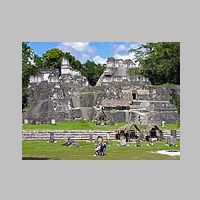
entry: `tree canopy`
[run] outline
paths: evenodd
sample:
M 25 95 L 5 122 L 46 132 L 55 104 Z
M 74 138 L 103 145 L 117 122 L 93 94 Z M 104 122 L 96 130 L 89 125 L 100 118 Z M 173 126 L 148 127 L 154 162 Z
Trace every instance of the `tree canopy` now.
M 136 49 L 132 49 L 129 51 L 134 52 L 135 52 L 136 59 L 140 62 L 140 66 L 141 67 L 136 70 L 131 71 L 130 73 L 140 74 L 146 77 L 150 80 L 152 84 L 167 84 L 165 83 L 174 84 L 180 84 L 180 43 L 178 42 L 158 42 L 156 43 L 151 43 L 143 44 L 139 47 Z M 180 94 L 176 90 L 172 90 L 170 94 L 171 97 L 170 102 L 176 107 L 179 114 L 180 114 Z
M 57 48 L 52 48 L 54 49 L 51 49 L 47 51 L 43 54 L 43 64 L 44 68 L 55 69 L 60 68 L 62 60 L 62 59 L 64 56 L 64 52 L 61 50 Z
M 58 69 L 61 67 L 61 63 L 63 58 L 67 58 L 68 59 L 71 66 L 76 70 L 80 71 L 81 74 L 86 77 L 90 85 L 94 86 L 103 72 L 105 68 L 105 66 L 100 64 L 96 64 L 95 62 L 91 61 L 88 60 L 85 64 L 83 64 L 70 53 L 68 52 L 64 52 L 58 48 L 54 48 L 47 51 L 42 55 L 42 57 L 37 56 L 33 51 L 28 45 L 27 43 L 23 43 L 22 46 L 22 70 L 23 88 L 25 92 L 29 82 L 29 77 L 36 72 L 41 69 Z
M 177 90 L 172 89 L 171 92 L 170 97 L 171 95 L 170 103 L 174 105 L 177 109 L 177 110 L 180 115 L 180 92 L 175 91 Z
M 69 61 L 69 63 L 74 69 L 80 71 L 81 72 L 83 71 L 81 71 L 83 67 L 81 63 L 81 62 L 68 52 L 67 51 L 64 55 L 64 57 L 68 59 Z
M 23 92 L 25 91 L 28 85 L 29 81 L 29 77 L 40 69 L 42 68 L 42 61 L 40 57 L 34 53 L 32 49 L 30 48 L 26 42 L 23 42 L 22 45 L 22 86 Z
M 83 66 L 82 70 L 81 70 L 83 75 L 86 77 L 90 85 L 94 86 L 105 69 L 105 66 L 100 64 L 96 64 L 94 61 L 90 61 L 88 60 Z
M 148 78 L 152 83 L 153 84 L 163 84 L 165 83 L 180 84 L 180 43 L 178 42 L 158 42 L 156 43 L 149 43 L 143 44 L 139 47 L 136 49 L 132 49 L 129 51 L 134 52 L 135 52 L 136 59 L 140 62 L 140 68 L 139 73 Z
M 26 106 L 27 102 L 27 97 L 26 90 L 28 86 L 29 82 L 29 77 L 33 74 L 37 72 L 38 70 L 42 68 L 42 61 L 40 57 L 36 55 L 33 51 L 28 45 L 26 42 L 23 42 L 22 45 L 22 108 L 24 108 Z

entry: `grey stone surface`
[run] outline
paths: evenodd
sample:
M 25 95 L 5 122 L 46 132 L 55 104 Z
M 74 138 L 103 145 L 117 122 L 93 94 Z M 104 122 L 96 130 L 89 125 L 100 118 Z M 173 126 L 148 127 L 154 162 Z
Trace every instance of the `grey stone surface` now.
M 139 138 L 135 140 L 136 142 L 136 147 L 141 147 L 141 140 Z
M 171 135 L 167 137 L 167 144 L 170 146 L 174 146 L 175 145 L 175 141 L 173 135 L 172 137 Z
M 28 106 L 23 111 L 23 120 L 27 119 L 26 123 L 51 123 L 52 118 L 56 120 L 56 122 L 75 119 L 88 119 L 93 120 L 97 115 L 97 110 L 93 107 L 102 107 L 104 101 L 111 102 L 111 108 L 104 105 L 104 110 L 111 123 L 122 122 L 133 122 L 137 124 L 147 124 L 150 118 L 152 118 L 154 122 L 160 124 L 163 120 L 167 123 L 175 122 L 180 119 L 176 109 L 170 102 L 170 95 L 171 89 L 174 89 L 180 93 L 180 87 L 175 85 L 157 86 L 151 85 L 149 81 L 143 77 L 130 77 L 127 71 L 130 68 L 137 67 L 133 60 L 118 60 L 108 59 L 107 68 L 100 78 L 96 86 L 89 86 L 86 78 L 72 68 L 66 60 L 64 60 L 61 69 L 63 69 L 61 75 L 59 70 L 44 70 L 34 76 L 30 77 L 30 82 L 28 92 Z M 107 81 L 109 74 L 112 76 L 112 81 Z M 124 109 L 123 104 L 129 105 Z
M 98 136 L 102 136 L 105 139 L 107 139 L 107 135 L 109 134 L 110 140 L 115 139 L 116 135 L 117 134 L 113 131 L 99 131 L 93 130 L 95 131 L 79 130 L 71 130 L 67 131 L 61 130 L 54 131 L 56 130 L 46 130 L 42 131 L 22 131 L 22 139 L 26 141 L 27 140 L 45 140 L 49 141 L 50 137 L 50 136 L 53 132 L 53 136 L 54 140 L 63 140 L 67 141 L 69 136 L 71 139 L 78 140 L 90 140 L 92 134 L 92 139 L 95 140 L 96 140 Z

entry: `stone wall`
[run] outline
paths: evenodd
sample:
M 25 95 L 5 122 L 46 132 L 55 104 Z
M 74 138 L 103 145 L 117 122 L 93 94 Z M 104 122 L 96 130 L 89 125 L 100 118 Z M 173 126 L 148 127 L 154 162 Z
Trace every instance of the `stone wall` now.
M 50 140 L 50 133 L 53 133 L 54 135 L 54 139 L 57 140 L 64 140 L 66 141 L 68 139 L 69 135 L 71 139 L 80 140 L 88 140 L 91 138 L 90 136 L 92 133 L 92 139 L 95 140 L 96 140 L 98 136 L 102 136 L 104 139 L 109 140 L 109 139 L 114 140 L 116 139 L 116 133 L 118 132 L 113 131 L 109 131 L 85 130 L 80 130 L 62 131 L 54 131 L 51 130 L 47 131 L 22 131 L 22 140 L 26 141 L 43 140 L 47 141 Z M 167 136 L 171 135 L 171 134 L 170 130 L 164 130 L 163 133 L 164 137 L 167 138 Z M 144 136 L 148 135 L 146 131 L 142 131 Z M 180 137 L 180 131 L 177 131 L 177 133 Z
M 56 131 L 48 130 L 46 131 L 22 131 L 22 139 L 27 141 L 38 140 L 49 140 L 50 138 L 50 133 L 53 133 L 54 135 L 54 139 L 57 140 L 68 140 L 66 139 L 70 136 L 71 139 L 84 140 L 89 140 L 90 138 L 91 133 L 92 135 L 92 139 L 96 140 L 98 136 L 102 136 L 105 139 L 115 139 L 115 134 L 117 133 L 113 131 L 109 131 L 85 130 L 78 130 L 60 131 Z

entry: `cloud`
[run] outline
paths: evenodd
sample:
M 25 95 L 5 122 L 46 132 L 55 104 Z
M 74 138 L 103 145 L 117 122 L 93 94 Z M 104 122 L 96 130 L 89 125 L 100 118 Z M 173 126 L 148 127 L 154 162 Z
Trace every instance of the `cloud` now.
M 121 59 L 135 59 L 135 54 L 133 53 L 129 53 L 124 55 L 116 54 L 115 53 L 114 58 Z
M 58 47 L 60 49 L 66 52 L 69 52 L 77 58 L 83 63 L 84 63 L 88 60 L 91 60 L 95 53 L 95 49 L 90 46 L 90 42 L 65 42 L 61 43 Z
M 130 45 L 130 49 L 133 49 L 138 48 L 141 44 L 145 44 L 140 42 L 139 42 L 135 42 Z
M 115 46 L 114 51 L 114 56 L 113 56 L 114 58 L 126 60 L 124 59 L 130 59 L 135 60 L 135 53 L 133 52 L 129 52 L 130 49 L 134 49 L 140 46 L 143 43 L 136 42 L 132 43 L 128 42 L 129 43 L 120 44 Z
M 102 57 L 98 55 L 94 57 L 93 60 L 96 64 L 105 64 L 107 59 L 106 58 L 102 58 Z
M 123 44 L 119 44 L 121 45 L 117 45 L 115 51 L 116 53 L 121 54 L 126 54 L 127 53 L 129 49 L 127 45 Z
M 63 47 L 68 48 L 74 49 L 76 51 L 85 53 L 87 52 L 89 53 L 90 51 L 90 53 L 94 51 L 92 47 L 91 47 L 89 42 L 63 42 L 62 45 Z
M 129 53 L 127 52 L 131 49 L 134 49 L 140 46 L 142 43 L 136 42 L 124 42 L 126 43 L 116 45 L 114 46 L 114 50 L 115 54 L 125 55 Z
M 92 60 L 96 63 L 104 64 L 106 63 L 106 59 L 100 56 L 104 50 L 103 54 L 105 58 L 112 56 L 116 58 L 127 59 L 133 59 L 135 58 L 134 53 L 130 53 L 128 52 L 131 48 L 135 48 L 139 46 L 141 43 L 137 42 L 131 42 L 117 43 L 119 42 L 106 43 L 102 47 L 102 43 L 99 45 L 89 42 L 63 42 L 59 44 L 58 48 L 66 52 L 69 52 L 83 63 L 84 63 L 88 60 Z M 109 52 L 107 56 L 105 52 L 107 52 L 110 47 L 111 53 Z

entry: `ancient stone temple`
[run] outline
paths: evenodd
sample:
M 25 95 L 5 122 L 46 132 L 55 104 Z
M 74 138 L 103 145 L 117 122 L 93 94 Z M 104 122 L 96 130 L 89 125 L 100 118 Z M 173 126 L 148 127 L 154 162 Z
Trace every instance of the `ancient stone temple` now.
M 159 124 L 161 121 L 172 122 L 178 121 L 179 117 L 176 109 L 170 102 L 170 94 L 172 90 L 180 91 L 180 87 L 175 85 L 157 86 L 151 85 L 150 81 L 146 78 L 141 76 L 135 76 L 129 75 L 129 69 L 132 68 L 139 67 L 131 60 L 125 60 L 110 58 L 107 61 L 107 66 L 104 72 L 99 79 L 96 86 L 90 86 L 88 83 L 86 78 L 84 77 L 70 65 L 68 60 L 63 59 L 60 70 L 44 70 L 34 76 L 30 76 L 30 81 L 28 93 L 28 105 L 23 112 L 23 119 L 30 123 L 50 123 L 54 119 L 57 121 L 71 120 L 76 119 L 85 119 L 96 120 L 100 119 L 100 124 L 104 124 L 103 119 L 105 118 L 106 122 L 114 123 L 117 122 L 133 122 L 139 124 L 147 124 L 149 120 Z
M 128 72 L 129 72 L 129 69 L 138 67 L 137 66 L 137 64 L 135 63 L 130 59 L 125 60 L 112 58 L 108 58 L 107 63 L 107 67 L 103 74 L 102 74 L 97 83 L 97 87 L 99 85 L 106 85 L 122 83 L 124 85 L 131 84 L 129 83 L 136 85 L 149 85 L 150 83 L 148 79 L 147 78 L 135 75 L 136 76 L 130 76 Z

